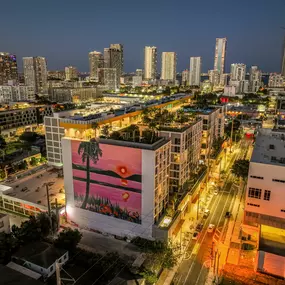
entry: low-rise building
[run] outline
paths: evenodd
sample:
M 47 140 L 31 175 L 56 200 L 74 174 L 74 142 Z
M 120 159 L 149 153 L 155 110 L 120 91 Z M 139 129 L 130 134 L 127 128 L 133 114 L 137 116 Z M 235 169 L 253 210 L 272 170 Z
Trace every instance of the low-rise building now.
M 284 204 L 285 194 L 284 190 L 285 180 L 285 132 L 279 130 L 261 129 L 257 137 L 250 162 L 246 194 L 243 231 L 249 231 L 254 228 L 258 233 L 258 248 L 256 260 L 256 268 L 257 270 L 284 278 L 284 269 L 285 257 L 284 253 L 285 245 L 285 209 Z
M 0 265 L 0 269 L 1 281 L 2 284 L 24 285 L 40 285 L 44 284 L 40 281 L 35 279 L 34 278 L 33 276 L 31 277 L 26 274 L 26 273 L 27 272 L 23 273 L 18 270 L 11 268 L 8 266 L 6 266 Z
M 53 102 L 62 103 L 66 102 L 79 103 L 95 101 L 98 97 L 96 92 L 96 88 L 91 87 L 83 88 L 65 88 L 61 87 L 59 88 L 49 88 L 48 95 L 48 99 Z
M 52 115 L 52 107 L 49 105 L 41 105 L 39 106 L 32 106 L 24 108 L 16 109 L 11 108 L 7 110 L 0 111 L 0 128 L 3 135 L 8 136 L 15 133 L 17 129 L 23 127 L 27 129 L 33 130 L 33 128 L 37 128 L 39 124 L 42 124 L 44 116 Z
M 56 262 L 63 264 L 67 262 L 69 258 L 68 251 L 61 249 L 56 248 L 48 243 L 42 242 L 34 242 L 21 247 L 12 257 L 13 261 L 22 265 L 40 274 L 45 278 L 47 278 L 54 274 L 56 269 Z

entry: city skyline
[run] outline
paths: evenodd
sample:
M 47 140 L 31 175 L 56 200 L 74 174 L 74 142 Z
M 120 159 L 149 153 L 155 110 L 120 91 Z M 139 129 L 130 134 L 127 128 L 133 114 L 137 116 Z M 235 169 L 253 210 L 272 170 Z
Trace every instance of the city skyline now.
M 139 3 L 128 3 L 120 4 L 112 1 L 108 4 L 91 2 L 81 3 L 71 1 L 69 5 L 57 4 L 56 14 L 51 2 L 40 5 L 35 1 L 30 1 L 29 4 L 19 2 L 13 11 L 14 21 L 9 21 L 9 13 L 3 16 L 0 21 L 2 29 L 2 37 L 1 51 L 17 55 L 18 59 L 19 70 L 22 71 L 21 57 L 42 56 L 47 59 L 49 70 L 64 69 L 65 66 L 75 66 L 80 71 L 89 71 L 87 54 L 91 51 L 96 50 L 102 51 L 111 43 L 122 43 L 124 47 L 124 58 L 125 66 L 124 71 L 130 72 L 143 67 L 144 46 L 158 46 L 158 63 L 160 67 L 161 52 L 170 50 L 177 53 L 177 70 L 181 71 L 188 68 L 188 57 L 201 56 L 203 60 L 203 72 L 213 69 L 213 63 L 215 44 L 215 38 L 226 37 L 228 41 L 226 67 L 228 73 L 232 62 L 244 62 L 247 66 L 258 65 L 264 72 L 281 72 L 281 54 L 284 32 L 280 28 L 284 23 L 285 6 L 283 0 L 277 0 L 276 5 L 261 5 L 262 3 L 255 1 L 248 2 L 242 1 L 229 5 L 225 5 L 220 1 L 214 4 L 210 0 L 205 3 L 191 3 L 183 0 L 179 6 L 171 2 L 167 3 L 162 1 Z M 125 32 L 137 19 L 137 13 L 143 14 L 148 11 L 148 20 L 142 25 L 136 25 L 136 32 L 131 34 Z M 174 12 L 177 16 L 162 26 L 163 15 Z M 121 26 L 121 32 L 113 28 L 117 21 Z M 189 12 L 194 10 L 202 12 L 188 17 Z M 3 3 L 3 10 L 10 9 L 7 3 Z M 242 12 L 247 21 L 240 21 L 240 16 Z M 183 27 L 186 27 L 189 36 L 185 36 Z M 260 11 L 256 14 L 256 2 Z M 6 30 L 7 23 L 9 23 L 9 34 Z M 107 9 L 113 3 L 114 9 Z M 105 17 L 108 10 L 108 19 L 107 23 Z M 196 22 L 203 23 L 197 28 Z M 149 12 L 147 8 L 150 4 L 152 8 Z M 95 10 L 98 16 L 93 17 Z M 269 21 L 259 21 L 263 18 Z M 37 26 L 33 21 L 37 19 Z

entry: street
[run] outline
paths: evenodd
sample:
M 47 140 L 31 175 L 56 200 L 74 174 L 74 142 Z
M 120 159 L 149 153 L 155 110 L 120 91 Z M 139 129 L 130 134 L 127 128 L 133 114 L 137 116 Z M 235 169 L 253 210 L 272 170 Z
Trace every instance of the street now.
M 173 280 L 174 284 L 187 285 L 192 285 L 205 284 L 209 269 L 213 258 L 214 250 L 214 239 L 217 243 L 222 238 L 225 231 L 226 219 L 225 215 L 227 211 L 231 212 L 235 198 L 239 186 L 234 183 L 235 177 L 230 173 L 231 163 L 226 170 L 226 176 L 223 187 L 217 196 L 214 196 L 209 207 L 210 213 L 209 217 L 204 222 L 203 230 L 201 232 L 197 241 L 191 240 L 184 254 L 184 258 L 179 267 Z M 242 158 L 246 154 L 249 144 L 245 141 L 241 143 L 240 149 L 234 155 L 232 161 Z M 216 229 L 214 233 L 208 233 L 207 230 L 209 224 L 214 224 Z

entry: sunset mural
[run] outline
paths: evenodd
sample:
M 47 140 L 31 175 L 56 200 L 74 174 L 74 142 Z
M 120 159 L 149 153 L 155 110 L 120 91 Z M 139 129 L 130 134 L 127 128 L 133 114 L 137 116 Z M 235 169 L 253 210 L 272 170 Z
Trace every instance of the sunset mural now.
M 73 179 L 75 206 L 87 210 L 136 223 L 141 223 L 141 209 L 142 171 L 141 167 L 142 163 L 142 154 L 140 149 L 103 144 L 99 144 L 95 141 L 94 145 L 88 142 L 72 141 L 72 157 Z M 92 153 L 96 157 L 92 159 Z M 89 175 L 87 175 L 87 169 L 89 169 Z M 87 156 L 91 151 L 90 158 Z

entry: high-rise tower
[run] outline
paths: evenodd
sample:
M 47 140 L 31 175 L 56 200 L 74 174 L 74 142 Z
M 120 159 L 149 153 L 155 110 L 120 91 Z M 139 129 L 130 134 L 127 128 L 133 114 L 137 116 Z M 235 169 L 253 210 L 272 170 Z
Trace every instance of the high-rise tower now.
M 157 48 L 155 47 L 145 46 L 144 53 L 144 78 L 147 80 L 154 79 L 156 78 L 157 68 Z

